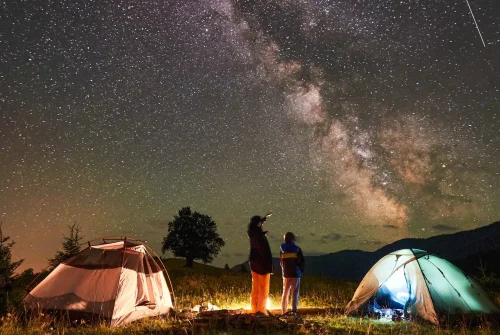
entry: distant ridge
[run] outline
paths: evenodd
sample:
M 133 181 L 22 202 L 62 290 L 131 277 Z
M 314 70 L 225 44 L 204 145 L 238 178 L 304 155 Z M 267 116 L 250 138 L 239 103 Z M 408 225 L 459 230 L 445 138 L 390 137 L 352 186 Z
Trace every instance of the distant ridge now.
M 394 251 L 407 248 L 420 249 L 433 253 L 448 260 L 457 265 L 467 272 L 473 274 L 479 274 L 479 266 L 481 265 L 488 271 L 500 275 L 500 225 L 500 220 L 489 225 L 471 230 L 434 236 L 427 238 L 409 238 L 396 241 L 373 252 L 357 250 L 346 250 L 318 256 L 306 256 L 306 275 L 319 275 L 337 279 L 360 281 L 371 267 L 381 258 L 387 254 Z M 275 268 L 279 271 L 279 260 L 274 258 Z M 237 265 L 231 270 L 239 271 L 243 265 Z M 248 264 L 244 265 L 248 270 Z
M 496 249 L 500 246 L 500 220 L 489 225 L 471 230 L 456 232 L 456 233 L 433 236 L 425 239 L 403 239 L 385 246 L 374 252 L 382 256 L 393 251 L 406 248 L 413 248 L 422 249 L 438 255 L 448 260 L 460 259 L 477 253 L 481 253 Z

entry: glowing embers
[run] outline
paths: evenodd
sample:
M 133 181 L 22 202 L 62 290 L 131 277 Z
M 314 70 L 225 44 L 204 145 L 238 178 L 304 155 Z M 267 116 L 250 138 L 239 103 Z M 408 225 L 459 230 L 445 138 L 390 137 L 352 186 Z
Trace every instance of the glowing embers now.
M 272 306 L 272 302 L 270 298 L 268 296 L 266 304 L 266 309 L 270 310 Z
M 266 308 L 267 310 L 271 310 L 271 309 L 275 308 L 277 309 L 282 307 L 275 304 L 274 304 L 270 297 L 268 297 L 266 301 Z M 242 309 L 249 311 L 251 311 L 252 310 L 251 305 L 247 305 Z

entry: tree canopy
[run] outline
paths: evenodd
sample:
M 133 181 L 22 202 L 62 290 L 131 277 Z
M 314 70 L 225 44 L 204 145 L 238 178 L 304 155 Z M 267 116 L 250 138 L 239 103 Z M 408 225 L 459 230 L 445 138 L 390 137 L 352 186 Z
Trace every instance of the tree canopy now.
M 53 258 L 49 259 L 49 266 L 53 269 L 66 260 L 74 256 L 79 253 L 81 249 L 80 242 L 84 237 L 80 236 L 81 228 L 75 223 L 68 226 L 69 230 L 69 236 L 63 236 L 62 243 L 62 250 L 58 250 Z
M 6 295 L 12 288 L 11 284 L 15 276 L 15 271 L 21 264 L 24 260 L 15 261 L 17 262 L 12 261 L 12 248 L 15 243 L 13 240 L 9 242 L 10 238 L 9 236 L 3 236 L 2 225 L 0 222 L 0 312 L 3 312 L 5 310 L 6 302 Z
M 174 215 L 174 220 L 168 223 L 168 235 L 163 239 L 162 252 L 172 251 L 175 257 L 184 257 L 186 260 L 186 267 L 193 267 L 193 261 L 198 259 L 205 263 L 211 263 L 225 244 L 224 240 L 218 235 L 216 223 L 212 220 L 210 216 L 196 212 L 192 212 L 190 207 L 184 207 L 178 211 L 178 215 Z

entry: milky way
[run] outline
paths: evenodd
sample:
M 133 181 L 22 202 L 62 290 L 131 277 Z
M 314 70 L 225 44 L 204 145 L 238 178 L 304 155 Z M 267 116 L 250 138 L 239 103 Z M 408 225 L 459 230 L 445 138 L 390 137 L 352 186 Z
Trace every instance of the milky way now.
M 125 235 L 147 240 L 158 250 L 168 222 L 183 205 L 212 216 L 227 244 L 214 264 L 234 264 L 247 258 L 246 228 L 249 217 L 272 209 L 274 214 L 267 227 L 274 253 L 285 231 L 295 232 L 305 253 L 312 255 L 352 248 L 371 250 L 403 237 L 421 237 L 483 226 L 500 218 L 500 176 L 498 166 L 500 158 L 500 6 L 492 0 L 470 3 L 487 46 L 483 46 L 465 1 L 340 1 L 318 0 L 247 1 L 239 0 L 185 1 L 5 2 L 0 5 L 0 131 L 1 146 L 0 213 L 4 232 L 15 240 L 14 258 L 26 258 L 24 265 L 40 269 L 55 252 L 69 224 L 77 222 L 88 240 L 106 235 Z

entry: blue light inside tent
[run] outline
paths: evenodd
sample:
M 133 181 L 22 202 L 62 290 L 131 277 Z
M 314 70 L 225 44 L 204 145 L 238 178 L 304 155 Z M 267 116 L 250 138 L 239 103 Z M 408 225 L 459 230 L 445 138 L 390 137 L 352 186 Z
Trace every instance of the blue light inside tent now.
M 377 299 L 384 301 L 381 303 L 391 308 L 404 308 L 405 305 L 409 298 L 409 290 L 406 279 L 404 273 L 404 269 L 405 268 L 401 267 L 385 282 L 379 290 L 377 294 Z

